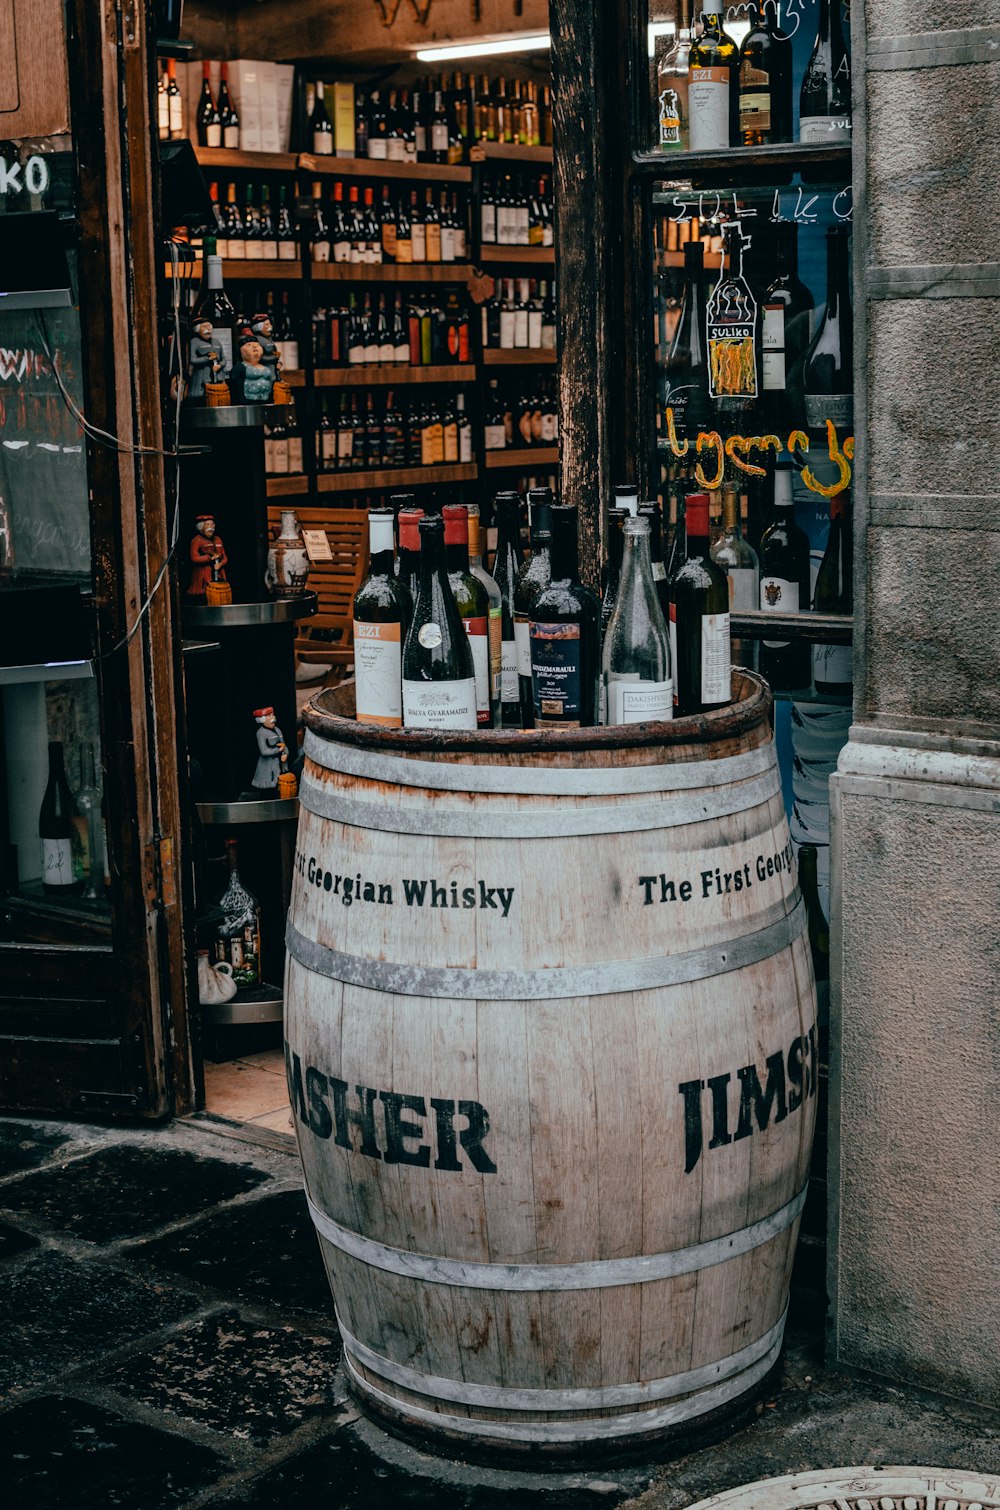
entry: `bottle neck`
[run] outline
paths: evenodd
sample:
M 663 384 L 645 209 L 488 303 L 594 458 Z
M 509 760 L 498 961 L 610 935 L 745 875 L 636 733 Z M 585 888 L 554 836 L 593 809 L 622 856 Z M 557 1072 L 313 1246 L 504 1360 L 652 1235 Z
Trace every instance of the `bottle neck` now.
M 394 558 L 393 522 L 390 515 L 369 517 L 371 571 L 373 575 L 382 575 L 387 576 L 393 574 Z
M 641 583 L 651 591 L 654 591 L 650 550 L 650 537 L 648 527 L 645 531 L 626 529 L 623 538 L 623 549 L 620 582 L 620 595 L 623 600 L 635 593 L 637 583 Z
M 420 590 L 429 592 L 435 579 L 445 571 L 445 550 L 443 532 L 421 534 L 419 559 L 420 571 Z
M 827 249 L 827 313 L 833 317 L 842 313 L 850 306 L 850 280 L 847 253 L 847 241 L 845 236 L 835 233 L 828 236 Z
M 723 494 L 723 527 L 726 534 L 734 534 L 741 533 L 739 513 L 739 500 L 737 495 L 728 492 Z
M 577 571 L 577 527 L 575 517 L 571 520 L 554 519 L 551 546 L 551 575 L 553 580 L 570 580 L 575 578 Z
M 223 287 L 222 260 L 218 255 L 209 255 L 206 259 L 206 287 L 210 290 L 222 291 Z
M 469 546 L 467 537 L 463 540 L 455 540 L 447 541 L 445 547 L 445 556 L 449 572 L 469 572 Z

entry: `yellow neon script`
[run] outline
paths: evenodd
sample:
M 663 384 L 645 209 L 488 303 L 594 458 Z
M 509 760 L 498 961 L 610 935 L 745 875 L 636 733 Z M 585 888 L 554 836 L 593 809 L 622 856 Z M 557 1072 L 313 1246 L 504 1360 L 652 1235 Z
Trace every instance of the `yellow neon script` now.
M 765 469 L 748 460 L 748 453 L 754 451 L 779 453 L 786 449 L 794 455 L 797 451 L 804 458 L 810 450 L 810 438 L 803 430 L 796 429 L 791 431 L 785 444 L 774 434 L 751 437 L 731 435 L 724 442 L 718 431 L 700 432 L 694 445 L 697 452 L 715 451 L 716 470 L 712 476 L 706 476 L 700 461 L 695 466 L 695 477 L 701 487 L 714 490 L 722 484 L 725 456 L 740 470 L 752 476 L 765 476 Z M 827 499 L 837 496 L 849 487 L 851 479 L 851 461 L 854 456 L 854 436 L 849 436 L 840 445 L 835 423 L 828 419 L 826 423 L 828 456 L 838 473 L 837 478 L 830 484 L 822 483 L 808 465 L 802 466 L 801 478 L 806 487 Z M 667 436 L 671 452 L 679 459 L 689 451 L 689 441 L 678 439 L 672 405 L 666 407 Z

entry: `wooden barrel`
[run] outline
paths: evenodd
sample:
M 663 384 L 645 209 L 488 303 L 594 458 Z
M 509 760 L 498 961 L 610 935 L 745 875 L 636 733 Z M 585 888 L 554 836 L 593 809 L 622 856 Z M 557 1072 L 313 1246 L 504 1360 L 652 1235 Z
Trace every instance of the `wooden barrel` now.
M 807 1184 L 817 1089 L 815 992 L 804 905 L 798 887 L 769 723 L 770 696 L 759 678 L 736 672 L 737 702 L 717 713 L 660 724 L 607 729 L 476 734 L 383 730 L 353 722 L 348 691 L 322 691 L 306 709 L 306 757 L 287 943 L 286 1016 L 288 1078 L 310 1208 L 330 1275 L 349 1378 L 360 1399 L 395 1425 L 473 1447 L 561 1451 L 687 1431 L 746 1395 L 774 1366 L 782 1343 L 792 1259 Z

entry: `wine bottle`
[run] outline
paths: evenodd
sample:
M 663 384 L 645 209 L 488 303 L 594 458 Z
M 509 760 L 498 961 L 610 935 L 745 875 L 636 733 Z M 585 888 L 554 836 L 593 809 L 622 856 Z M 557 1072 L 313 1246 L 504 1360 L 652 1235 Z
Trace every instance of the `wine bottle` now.
M 497 545 L 493 565 L 493 576 L 501 596 L 501 723 L 503 727 L 522 728 L 521 703 L 518 676 L 517 647 L 515 629 L 515 591 L 522 560 L 520 529 L 521 499 L 516 491 L 505 491 L 497 494 L 495 500 L 495 515 L 497 523 Z
M 534 705 L 530 629 L 530 615 L 535 597 L 547 586 L 551 577 L 551 524 L 552 494 L 548 488 L 529 489 L 527 496 L 531 552 L 527 561 L 521 565 L 515 586 L 514 601 L 514 621 L 519 689 L 521 704 L 522 728 L 534 728 Z
M 217 343 L 222 353 L 222 366 L 212 379 L 220 382 L 227 378 L 233 367 L 234 335 L 236 324 L 236 312 L 224 289 L 221 257 L 216 254 L 214 237 L 205 237 L 204 281 L 192 315 L 192 327 L 201 320 L 211 322 L 211 340 Z
M 655 500 L 640 501 L 637 515 L 648 520 L 650 531 L 650 556 L 653 582 L 665 621 L 669 624 L 669 590 L 663 556 L 661 516 L 659 503 Z
M 444 533 L 445 523 L 439 515 L 419 519 L 420 565 L 418 586 L 411 625 L 404 644 L 402 663 L 403 718 L 405 728 L 435 728 L 475 730 L 477 726 L 476 678 L 472 650 L 446 570 Z
M 706 492 L 690 493 L 685 500 L 686 558 L 673 579 L 672 596 L 676 611 L 676 663 L 674 668 L 677 712 L 681 716 L 705 712 L 731 701 L 729 589 L 725 572 L 711 560 L 709 549 L 709 500 Z
M 315 88 L 315 102 L 309 125 L 312 154 L 317 155 L 332 155 L 334 150 L 333 126 L 326 108 L 323 82 L 317 82 Z
M 680 313 L 666 362 L 664 404 L 673 410 L 674 426 L 679 438 L 694 441 L 701 430 L 712 428 L 709 422 L 708 363 L 706 339 L 706 306 L 704 242 L 699 239 L 684 246 L 684 278 Z
M 222 131 L 221 116 L 212 93 L 210 74 L 210 63 L 206 60 L 203 64 L 203 79 L 197 114 L 197 133 L 199 145 L 208 148 L 218 148 L 222 146 Z
M 687 149 L 690 137 L 689 116 L 689 67 L 692 38 L 686 10 L 683 20 L 675 36 L 665 36 L 656 61 L 657 84 L 657 146 L 660 151 L 669 152 Z
M 370 569 L 354 598 L 353 623 L 357 721 L 395 728 L 401 727 L 403 720 L 401 679 L 402 647 L 413 613 L 413 605 L 408 584 L 395 576 L 393 516 L 390 510 L 369 511 Z
M 443 509 L 445 552 L 449 580 L 472 651 L 476 689 L 477 727 L 491 728 L 493 720 L 492 680 L 490 659 L 489 618 L 490 598 L 485 586 L 470 570 L 468 510 L 465 505 L 446 505 Z
M 816 39 L 801 84 L 799 141 L 832 143 L 851 140 L 851 83 L 850 60 L 845 44 L 840 15 L 840 0 L 820 0 Z
M 408 501 L 398 511 L 399 549 L 396 564 L 397 577 L 408 589 L 414 605 L 419 582 L 420 550 L 419 522 L 424 516 L 424 511 L 412 505 L 412 494 L 394 496 Z
M 815 610 L 828 613 L 849 614 L 853 613 L 853 551 L 849 500 L 843 493 L 831 500 L 830 512 L 831 516 L 829 537 L 816 580 L 813 603 Z M 813 649 L 813 670 L 817 694 L 842 696 L 851 692 L 853 674 L 852 645 L 816 645 Z
M 761 5 L 752 0 L 749 9 L 751 26 L 740 48 L 739 75 L 739 116 L 740 136 L 743 146 L 757 146 L 790 141 L 792 133 L 792 42 L 778 27 L 775 0 L 765 0 Z
M 764 533 L 760 545 L 760 609 L 765 612 L 795 613 L 805 611 L 810 595 L 809 537 L 795 524 L 791 468 L 778 466 L 774 475 L 774 520 Z M 774 691 L 787 691 L 808 688 L 811 682 L 811 647 L 806 641 L 762 640 L 758 665 Z
M 631 515 L 630 509 L 616 504 L 608 510 L 606 561 L 602 573 L 601 611 L 600 624 L 602 646 L 605 642 L 609 625 L 615 609 L 619 589 L 624 547 L 624 524 Z M 607 679 L 602 667 L 599 690 L 598 722 L 605 723 L 607 711 Z
M 224 148 L 236 150 L 240 145 L 240 121 L 238 112 L 230 94 L 228 82 L 228 65 L 224 60 L 220 65 L 220 81 L 218 102 L 222 134 L 222 144 Z
M 66 896 L 78 893 L 83 889 L 81 867 L 74 858 L 78 839 L 74 821 L 79 815 L 66 780 L 63 745 L 59 742 L 50 742 L 48 778 L 39 814 L 39 832 L 42 854 L 42 886 L 45 893 L 55 896 Z
M 488 633 L 490 664 L 490 694 L 492 726 L 500 727 L 500 713 L 502 662 L 502 600 L 499 585 L 483 567 L 482 552 L 482 532 L 479 505 L 471 502 L 468 507 L 468 548 L 469 570 L 480 582 L 487 592 L 489 604 L 488 615 Z M 457 448 L 457 424 L 455 442 Z
M 689 82 L 688 93 L 691 151 L 717 151 L 727 149 L 738 142 L 738 80 L 739 50 L 731 37 L 724 31 L 722 13 L 702 12 L 703 32 L 691 45 L 689 57 Z
M 532 601 L 529 624 L 535 726 L 586 727 L 596 724 L 600 662 L 600 604 L 596 594 L 579 581 L 577 547 L 577 510 L 573 505 L 552 505 L 551 579 Z
M 810 322 L 814 297 L 798 276 L 798 229 L 794 223 L 779 223 L 776 227 L 776 271 L 764 295 L 761 324 L 761 384 L 766 410 L 765 423 L 774 428 L 799 420 L 803 412 L 803 362 L 810 343 Z
M 185 136 L 183 99 L 176 78 L 176 66 L 174 58 L 167 58 L 167 77 L 166 94 L 169 140 L 180 140 Z
M 278 191 L 278 205 L 276 227 L 278 260 L 294 261 L 298 259 L 298 249 L 297 238 L 286 201 L 286 185 L 280 184 Z
M 605 635 L 602 660 L 607 724 L 620 724 L 669 719 L 673 717 L 673 690 L 668 630 L 654 585 L 650 552 L 650 526 L 648 518 L 627 516 L 623 528 L 623 555 L 621 577 L 613 613 Z
M 847 226 L 832 226 L 827 231 L 827 298 L 824 313 L 805 358 L 803 380 L 805 395 L 805 415 L 807 428 L 825 434 L 828 418 L 836 424 L 841 443 L 853 430 L 853 331 L 850 295 L 849 232 Z
M 214 949 L 216 961 L 227 961 L 232 967 L 232 976 L 240 989 L 251 990 L 262 985 L 260 921 L 259 903 L 241 882 L 238 871 L 238 840 L 226 839 L 226 846 L 229 874 L 228 884 L 217 904 L 223 918 L 218 926 Z
M 756 610 L 759 600 L 759 563 L 756 553 L 742 535 L 739 496 L 734 484 L 726 483 L 722 491 L 723 513 L 723 529 L 721 537 L 711 546 L 710 553 L 713 562 L 727 574 L 730 611 Z M 734 664 L 750 669 L 756 666 L 756 646 L 754 641 L 735 638 L 731 640 L 731 659 Z
M 85 830 L 84 897 L 89 900 L 97 900 L 101 893 L 101 881 L 104 863 L 104 839 L 101 808 L 102 793 L 96 779 L 96 766 L 93 748 L 88 744 L 83 751 L 81 762 L 81 785 L 76 795 L 76 804 Z

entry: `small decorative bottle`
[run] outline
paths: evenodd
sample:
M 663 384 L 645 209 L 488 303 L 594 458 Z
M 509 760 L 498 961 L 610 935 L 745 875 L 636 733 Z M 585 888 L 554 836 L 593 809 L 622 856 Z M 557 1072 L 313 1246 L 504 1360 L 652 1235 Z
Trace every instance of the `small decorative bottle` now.
M 218 927 L 214 948 L 215 961 L 227 962 L 232 968 L 232 978 L 240 989 L 253 990 L 262 984 L 260 949 L 260 912 L 258 902 L 240 881 L 237 865 L 238 843 L 234 838 L 225 841 L 230 874 L 227 887 L 217 904 L 223 915 Z
M 309 560 L 295 510 L 281 510 L 281 523 L 280 532 L 269 548 L 265 578 L 266 585 L 275 597 L 298 597 L 305 591 L 309 568 Z

